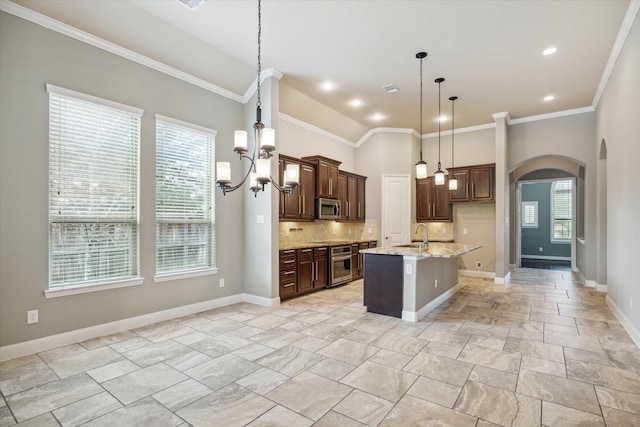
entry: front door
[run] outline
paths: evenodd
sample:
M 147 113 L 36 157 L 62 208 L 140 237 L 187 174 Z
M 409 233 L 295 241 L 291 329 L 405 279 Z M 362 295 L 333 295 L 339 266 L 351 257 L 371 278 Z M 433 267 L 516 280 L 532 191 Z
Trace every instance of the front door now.
M 407 175 L 383 175 L 382 208 L 382 246 L 388 246 L 410 242 L 410 199 L 409 195 L 410 183 L 410 177 Z

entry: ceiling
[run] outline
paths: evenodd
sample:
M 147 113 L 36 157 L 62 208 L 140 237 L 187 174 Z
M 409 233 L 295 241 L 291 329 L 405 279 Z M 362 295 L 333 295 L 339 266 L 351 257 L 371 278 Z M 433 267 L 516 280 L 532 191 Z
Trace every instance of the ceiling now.
M 493 123 L 493 113 L 506 112 L 514 119 L 592 106 L 607 63 L 629 5 L 629 0 L 576 1 L 571 0 L 501 1 L 382 1 L 362 1 L 264 0 L 262 4 L 262 69 L 273 68 L 284 74 L 282 83 L 342 114 L 345 120 L 335 120 L 335 128 L 318 118 L 319 112 L 285 103 L 280 110 L 286 114 L 353 140 L 354 136 L 341 127 L 346 123 L 360 132 L 379 127 L 419 129 L 420 70 L 416 52 L 427 51 L 423 66 L 424 98 L 423 133 L 437 131 L 438 89 L 434 79 L 442 76 L 442 114 L 451 115 L 450 96 L 457 96 L 455 120 L 457 128 Z M 19 4 L 161 62 L 242 96 L 250 87 L 256 76 L 257 46 L 257 1 L 233 1 L 208 0 L 196 10 L 190 10 L 175 0 L 114 0 L 72 1 L 14 0 Z M 337 85 L 331 92 L 323 91 L 319 86 L 328 79 Z M 550 45 L 559 49 L 554 55 L 544 56 L 541 52 Z M 362 100 L 363 106 L 355 108 L 348 104 L 354 97 Z M 398 87 L 399 92 L 387 93 L 382 87 L 392 84 Z M 378 121 L 371 120 L 373 113 L 381 113 L 385 117 Z M 555 95 L 554 101 L 544 102 L 545 95 Z

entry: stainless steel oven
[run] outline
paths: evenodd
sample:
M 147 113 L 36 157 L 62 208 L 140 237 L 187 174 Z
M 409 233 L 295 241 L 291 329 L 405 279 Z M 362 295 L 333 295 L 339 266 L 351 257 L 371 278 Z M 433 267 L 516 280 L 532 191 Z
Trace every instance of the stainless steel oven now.
M 348 282 L 352 280 L 352 267 L 351 246 L 337 246 L 335 247 L 331 247 L 330 256 L 330 286 L 334 286 Z

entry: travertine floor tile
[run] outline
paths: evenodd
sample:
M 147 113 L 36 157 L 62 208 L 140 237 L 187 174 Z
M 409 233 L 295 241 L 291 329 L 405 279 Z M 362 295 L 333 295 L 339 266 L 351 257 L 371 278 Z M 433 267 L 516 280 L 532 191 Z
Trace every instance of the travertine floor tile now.
M 565 406 L 555 404 L 547 401 L 543 401 L 542 406 L 542 424 L 549 427 L 605 427 L 604 419 L 600 416 L 570 408 Z
M 454 385 L 462 386 L 467 379 L 474 365 L 473 364 L 451 359 L 445 357 L 434 355 L 429 353 L 421 352 L 413 358 L 411 362 L 405 366 L 404 371 L 411 372 L 423 376 Z
M 367 425 L 376 426 L 384 418 L 394 405 L 392 402 L 383 399 L 356 389 L 354 390 L 333 408 L 333 410 Z
M 393 402 L 397 402 L 402 397 L 417 378 L 417 375 L 386 366 L 366 361 L 355 369 L 341 380 L 342 383 Z
M 421 399 L 413 396 L 408 395 L 402 398 L 380 425 L 382 427 L 404 427 L 412 425 L 435 425 L 443 427 L 475 427 L 477 418 L 441 406 Z

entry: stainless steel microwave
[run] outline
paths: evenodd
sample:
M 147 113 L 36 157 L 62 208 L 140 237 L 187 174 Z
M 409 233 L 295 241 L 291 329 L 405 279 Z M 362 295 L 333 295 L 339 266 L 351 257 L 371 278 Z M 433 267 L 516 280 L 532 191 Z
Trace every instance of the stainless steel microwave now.
M 321 198 L 317 198 L 315 203 L 316 213 L 316 219 L 335 220 L 340 218 L 341 206 L 340 200 Z

